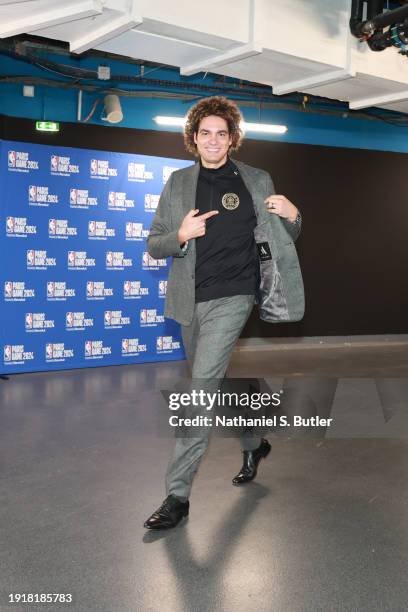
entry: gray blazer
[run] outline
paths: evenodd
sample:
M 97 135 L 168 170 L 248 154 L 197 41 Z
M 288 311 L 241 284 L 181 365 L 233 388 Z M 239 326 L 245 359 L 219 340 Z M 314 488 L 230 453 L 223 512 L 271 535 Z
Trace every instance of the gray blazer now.
M 292 224 L 275 214 L 267 213 L 264 199 L 275 192 L 271 177 L 266 171 L 249 166 L 236 160 L 232 160 L 239 170 L 242 178 L 252 197 L 257 219 L 257 224 L 254 233 L 260 255 L 260 271 L 261 281 L 257 298 L 261 319 L 270 322 L 300 321 L 304 314 L 304 293 L 302 276 L 294 243 L 300 232 L 300 224 Z M 175 320 L 183 325 L 189 325 L 192 321 L 195 303 L 195 275 L 196 253 L 195 239 L 189 240 L 187 251 L 182 251 L 177 237 L 179 228 L 186 214 L 195 207 L 196 190 L 200 164 L 196 164 L 173 172 L 167 182 L 160 197 L 156 213 L 152 223 L 147 242 L 148 253 L 155 259 L 173 257 L 168 279 L 165 312 L 165 316 Z

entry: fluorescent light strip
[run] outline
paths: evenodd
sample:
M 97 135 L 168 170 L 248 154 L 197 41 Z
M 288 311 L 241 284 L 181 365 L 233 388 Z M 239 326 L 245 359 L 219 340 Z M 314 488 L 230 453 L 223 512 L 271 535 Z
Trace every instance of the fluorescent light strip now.
M 158 125 L 171 126 L 177 126 L 184 127 L 186 120 L 184 117 L 176 117 L 160 116 L 156 116 L 155 118 L 154 116 L 154 120 Z
M 269 133 L 282 134 L 286 133 L 288 128 L 284 125 L 270 124 L 265 124 L 246 122 L 242 122 L 240 127 L 244 131 L 250 131 L 264 133 Z
M 242 122 L 240 127 L 244 132 L 251 131 L 261 133 L 268 133 L 283 134 L 287 132 L 288 128 L 284 125 L 265 124 L 246 122 Z M 157 116 L 153 119 L 158 125 L 178 127 L 184 127 L 186 121 L 186 117 L 175 117 L 161 116 Z

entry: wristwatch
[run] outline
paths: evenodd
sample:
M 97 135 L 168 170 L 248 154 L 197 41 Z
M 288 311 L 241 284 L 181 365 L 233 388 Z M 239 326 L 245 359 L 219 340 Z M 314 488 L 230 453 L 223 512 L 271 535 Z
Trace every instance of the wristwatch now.
M 294 221 L 288 221 L 294 225 L 300 225 L 301 223 L 302 218 L 300 213 L 298 210 L 297 215 Z

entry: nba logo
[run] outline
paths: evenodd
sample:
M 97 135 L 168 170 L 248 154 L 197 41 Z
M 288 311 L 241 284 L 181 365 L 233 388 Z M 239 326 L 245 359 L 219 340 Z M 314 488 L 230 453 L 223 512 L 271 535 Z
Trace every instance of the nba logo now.
M 16 163 L 16 152 L 14 151 L 8 151 L 8 166 L 11 167 L 15 167 Z
M 111 323 L 111 311 L 105 311 L 104 315 L 104 319 L 105 325 L 108 325 L 108 327 Z
M 86 292 L 87 296 L 93 296 L 94 289 L 94 285 L 92 281 L 88 281 L 86 287 Z
M 56 220 L 54 219 L 49 219 L 49 234 L 55 235 L 56 233 Z
M 166 294 L 167 285 L 167 281 L 163 280 L 160 280 L 159 283 L 158 287 L 159 289 L 159 296 L 165 296 Z
M 26 313 L 25 320 L 25 325 L 26 329 L 32 329 L 33 325 L 33 317 L 32 313 Z
M 71 312 L 67 312 L 66 315 L 66 327 L 72 327 L 73 325 L 73 313 Z
M 140 322 L 142 323 L 146 323 L 147 321 L 147 311 L 146 309 L 142 309 L 140 312 Z
M 74 266 L 75 262 L 75 252 L 73 251 L 68 251 L 68 266 Z
M 56 171 L 58 168 L 58 156 L 54 155 L 52 155 L 51 158 L 51 171 Z
M 35 186 L 30 185 L 29 188 L 29 201 L 36 201 L 37 197 L 37 187 Z
M 54 282 L 50 281 L 48 282 L 47 283 L 47 297 L 53 297 L 54 295 Z
M 35 251 L 33 250 L 28 250 L 27 253 L 27 264 L 30 266 L 34 265 L 35 259 Z
M 90 356 L 92 353 L 92 342 L 90 341 L 86 341 L 85 344 L 85 354 L 86 356 Z
M 122 353 L 128 353 L 129 345 L 129 340 L 125 338 L 126 339 L 122 339 Z
M 163 350 L 163 337 L 157 337 L 156 340 L 156 349 L 159 350 Z
M 95 159 L 91 159 L 90 165 L 90 169 L 91 175 L 95 175 L 97 172 L 97 160 Z
M 132 222 L 127 222 L 126 225 L 126 237 L 132 237 Z
M 7 281 L 6 283 L 5 281 L 4 292 L 5 297 L 12 297 L 13 293 L 13 284 L 11 281 Z
M 53 346 L 51 343 L 47 343 L 46 346 L 46 358 L 49 359 L 53 357 Z
M 94 221 L 89 221 L 88 224 L 88 235 L 90 236 L 94 236 L 96 232 L 96 222 Z
M 7 233 L 13 233 L 14 227 L 14 217 L 7 217 L 6 225 L 6 229 Z
M 143 258 L 142 263 L 143 261 L 143 266 L 148 266 L 149 264 L 149 256 L 148 252 L 143 252 Z
M 109 251 L 110 252 L 106 252 L 106 266 L 112 266 L 113 262 L 113 253 Z
M 76 204 L 77 202 L 77 189 L 71 188 L 70 191 L 70 204 Z
M 131 284 L 130 281 L 125 281 L 124 284 L 124 295 L 130 295 L 131 288 Z
M 115 192 L 111 191 L 110 190 L 108 197 L 108 205 L 114 205 L 115 203 Z
M 4 348 L 4 361 L 10 361 L 12 357 L 12 346 L 10 345 L 5 345 Z

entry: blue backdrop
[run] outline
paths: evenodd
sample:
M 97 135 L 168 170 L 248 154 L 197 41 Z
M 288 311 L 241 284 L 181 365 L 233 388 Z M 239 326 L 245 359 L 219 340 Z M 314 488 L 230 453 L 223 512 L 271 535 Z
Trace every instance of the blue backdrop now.
M 163 186 L 173 170 L 190 165 L 191 161 L 4 141 L 0 141 L 0 171 L 2 230 L 0 239 L 3 298 L 1 304 L 2 373 L 12 373 L 180 359 L 184 358 L 179 326 L 163 316 L 169 260 L 153 260 L 146 251 L 146 238 Z

